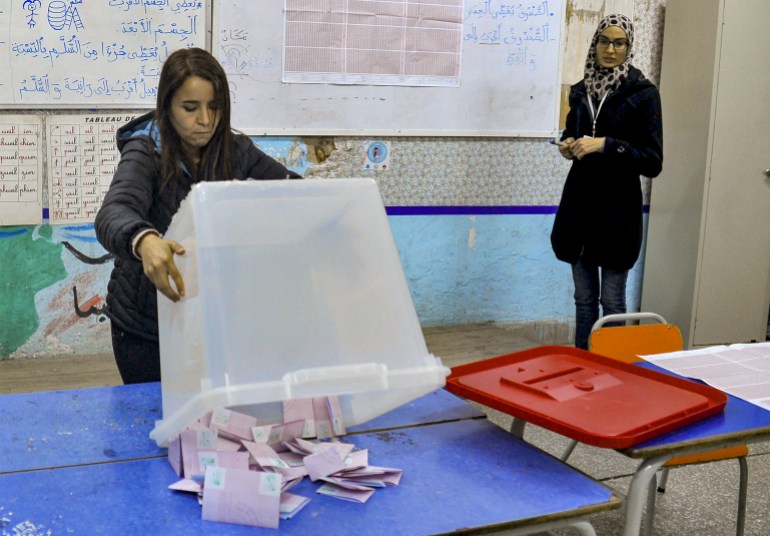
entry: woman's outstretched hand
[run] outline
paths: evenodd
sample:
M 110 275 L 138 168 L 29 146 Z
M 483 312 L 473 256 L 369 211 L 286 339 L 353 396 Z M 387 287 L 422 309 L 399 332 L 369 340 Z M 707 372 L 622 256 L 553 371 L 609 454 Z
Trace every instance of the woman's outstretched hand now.
M 137 250 L 141 258 L 145 275 L 149 278 L 159 291 L 174 302 L 179 301 L 185 294 L 183 280 L 174 261 L 174 254 L 183 255 L 185 251 L 183 246 L 175 241 L 162 238 L 155 234 L 149 233 L 140 240 Z M 174 287 L 170 283 L 169 278 L 173 281 Z

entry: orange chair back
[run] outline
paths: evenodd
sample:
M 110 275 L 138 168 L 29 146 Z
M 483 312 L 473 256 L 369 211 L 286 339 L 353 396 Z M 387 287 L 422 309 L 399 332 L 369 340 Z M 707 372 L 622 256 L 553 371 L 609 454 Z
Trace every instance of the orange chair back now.
M 683 338 L 678 327 L 671 324 L 641 324 L 639 325 L 604 327 L 592 332 L 589 339 L 589 349 L 594 353 L 628 363 L 637 362 L 643 360 L 637 356 L 679 351 L 683 350 Z

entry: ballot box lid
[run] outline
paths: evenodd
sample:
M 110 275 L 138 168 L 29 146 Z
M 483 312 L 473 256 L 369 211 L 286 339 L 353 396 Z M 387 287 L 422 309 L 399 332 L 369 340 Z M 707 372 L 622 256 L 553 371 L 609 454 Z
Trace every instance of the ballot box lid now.
M 454 367 L 445 387 L 454 393 L 582 442 L 599 447 L 623 449 L 722 411 L 727 401 L 726 394 L 711 387 L 675 376 L 624 363 L 573 347 L 543 346 Z

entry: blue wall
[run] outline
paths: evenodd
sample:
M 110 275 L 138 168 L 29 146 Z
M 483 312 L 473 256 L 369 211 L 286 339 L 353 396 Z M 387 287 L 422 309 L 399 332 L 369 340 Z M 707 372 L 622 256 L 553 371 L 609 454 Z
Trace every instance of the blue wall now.
M 424 215 L 391 215 L 389 221 L 419 318 L 424 326 L 446 325 L 492 321 L 506 323 L 535 323 L 549 321 L 574 323 L 573 287 L 570 266 L 555 259 L 550 246 L 550 233 L 554 218 L 553 214 L 428 214 Z M 630 275 L 627 294 L 629 310 L 639 310 L 643 259 L 639 260 Z
M 549 238 L 555 207 L 537 207 L 388 207 L 389 221 L 418 317 L 424 326 L 432 326 L 488 322 L 543 325 L 547 323 L 574 324 L 570 267 L 556 260 L 551 250 Z M 8 282 L 3 291 L 6 313 L 0 329 L 0 358 L 73 354 L 93 354 L 110 351 L 108 324 L 103 313 L 104 297 L 112 263 L 96 240 L 92 224 L 63 226 L 23 226 L 6 231 L 2 250 L 11 259 L 31 259 L 36 269 L 32 272 L 22 261 L 18 275 L 13 269 L 15 260 L 8 264 Z M 640 261 L 630 277 L 628 293 L 629 310 L 639 310 L 641 276 Z M 41 248 L 50 251 L 47 263 L 41 255 Z

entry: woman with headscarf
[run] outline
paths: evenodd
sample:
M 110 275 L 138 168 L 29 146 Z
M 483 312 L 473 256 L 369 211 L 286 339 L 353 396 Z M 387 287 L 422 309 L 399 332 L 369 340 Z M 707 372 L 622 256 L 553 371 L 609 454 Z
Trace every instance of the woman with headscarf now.
M 640 175 L 652 178 L 660 173 L 662 166 L 662 129 L 660 96 L 656 87 L 631 63 L 634 53 L 634 33 L 632 21 L 622 14 L 606 16 L 600 23 L 592 39 L 585 66 L 584 79 L 571 87 L 566 125 L 559 147 L 560 155 L 572 161 L 550 238 L 557 259 L 571 264 L 575 288 L 576 322 L 575 347 L 586 349 L 591 328 L 598 318 L 600 304 L 603 315 L 626 313 L 626 285 L 628 273 L 639 257 L 642 241 L 642 196 Z

